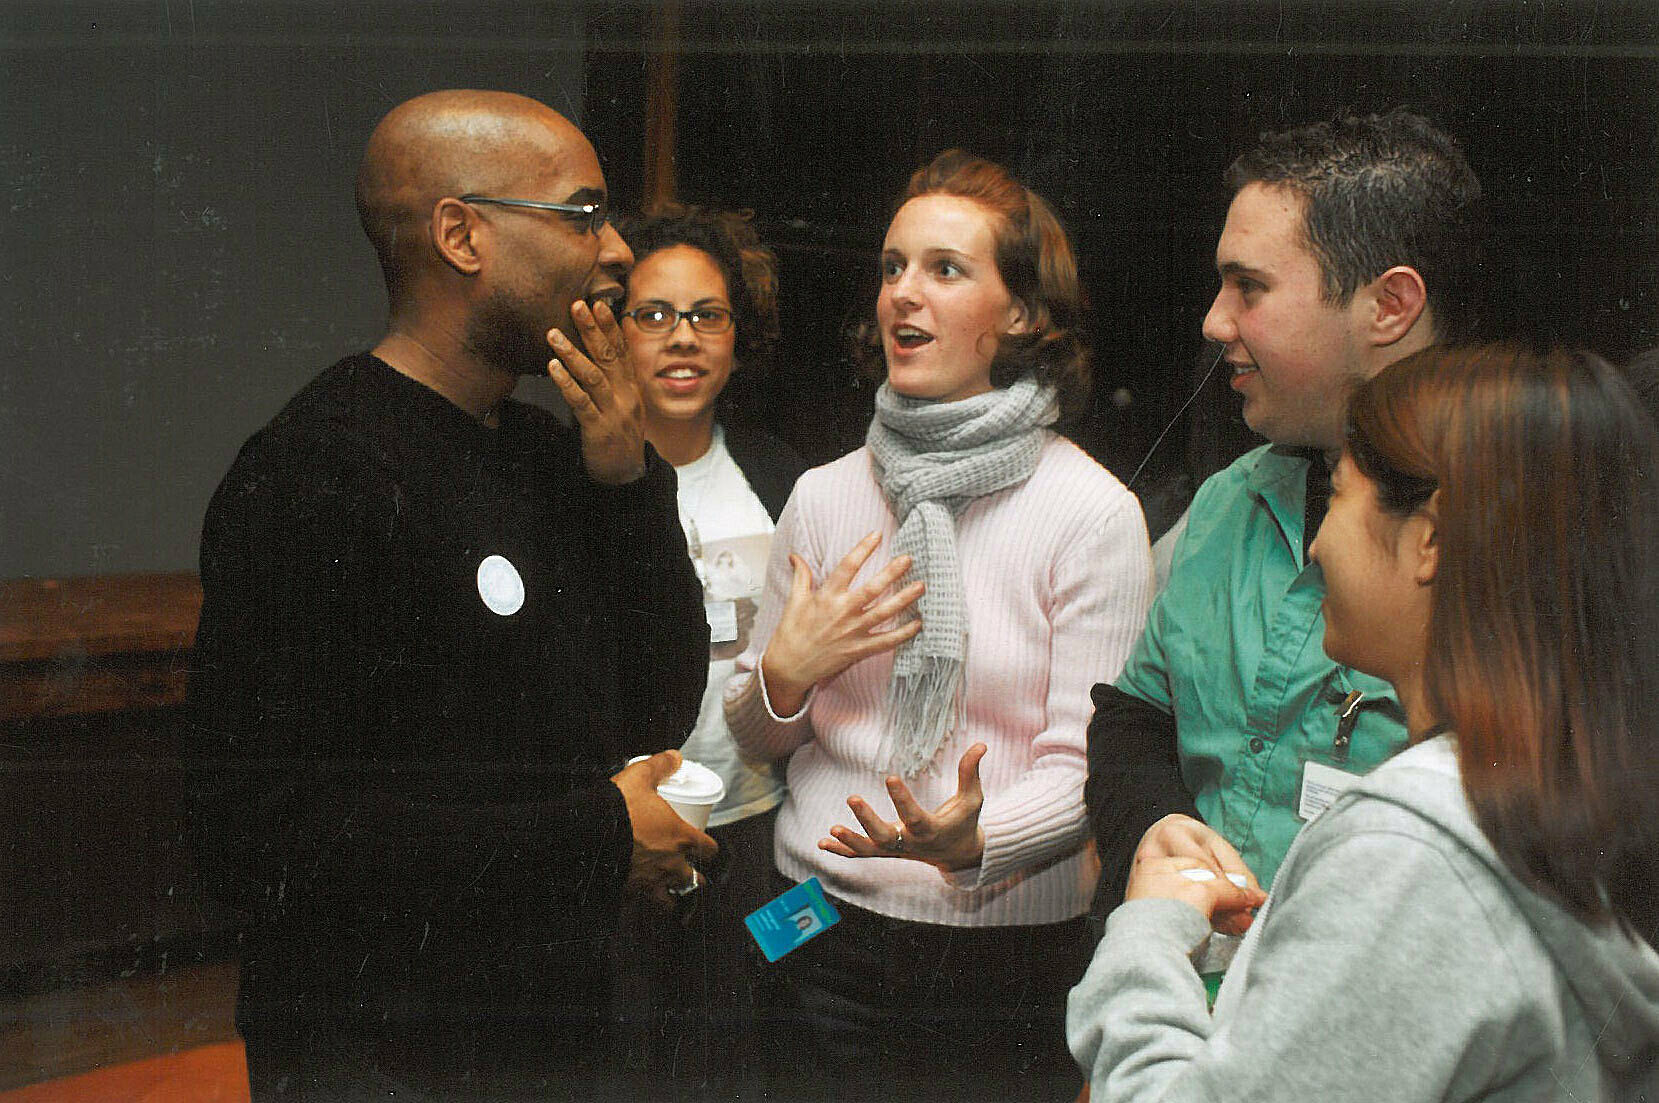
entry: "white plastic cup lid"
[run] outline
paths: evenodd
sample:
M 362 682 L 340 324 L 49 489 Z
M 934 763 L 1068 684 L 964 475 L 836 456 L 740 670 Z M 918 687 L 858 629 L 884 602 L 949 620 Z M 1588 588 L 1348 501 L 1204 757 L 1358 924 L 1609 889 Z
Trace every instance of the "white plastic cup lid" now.
M 715 805 L 723 798 L 725 790 L 724 782 L 714 771 L 696 762 L 684 760 L 678 770 L 658 786 L 658 792 L 666 800 L 687 804 L 700 804 Z
M 725 796 L 725 786 L 719 775 L 709 768 L 691 760 L 684 760 L 677 771 L 657 786 L 657 791 L 665 800 L 690 805 L 716 805 Z M 636 762 L 648 756 L 640 756 L 629 761 Z

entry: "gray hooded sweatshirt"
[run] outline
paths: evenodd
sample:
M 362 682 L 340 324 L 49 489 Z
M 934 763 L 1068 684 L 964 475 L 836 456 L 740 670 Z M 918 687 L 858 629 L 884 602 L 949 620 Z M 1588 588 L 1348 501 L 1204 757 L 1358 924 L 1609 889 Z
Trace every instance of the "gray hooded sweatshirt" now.
M 1092 964 L 1068 1001 L 1068 1043 L 1092 1084 L 1091 1103 L 1126 1101 L 1539 1101 L 1659 1101 L 1659 957 L 1650 945 L 1611 926 L 1590 926 L 1516 879 L 1475 824 L 1464 797 L 1451 738 L 1443 735 L 1399 754 L 1340 797 L 1297 838 L 1225 979 L 1212 1017 L 1193 960 L 1206 950 L 1209 924 L 1194 908 L 1174 900 L 1132 900 L 1113 912 Z

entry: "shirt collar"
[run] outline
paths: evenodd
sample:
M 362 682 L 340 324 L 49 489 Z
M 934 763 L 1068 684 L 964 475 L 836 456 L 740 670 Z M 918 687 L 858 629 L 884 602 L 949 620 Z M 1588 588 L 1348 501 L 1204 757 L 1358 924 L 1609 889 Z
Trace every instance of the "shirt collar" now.
M 1307 566 L 1303 555 L 1307 473 L 1310 463 L 1324 462 L 1317 449 L 1272 445 L 1260 451 L 1245 480 L 1248 490 L 1259 499 L 1275 519 L 1282 535 L 1300 566 Z

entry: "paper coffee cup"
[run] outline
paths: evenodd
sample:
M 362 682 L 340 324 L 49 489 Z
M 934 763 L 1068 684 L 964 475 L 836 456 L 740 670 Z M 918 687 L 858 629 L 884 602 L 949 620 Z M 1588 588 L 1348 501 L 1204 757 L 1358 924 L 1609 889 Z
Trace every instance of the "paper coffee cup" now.
M 681 768 L 657 786 L 657 792 L 683 819 L 700 830 L 706 828 L 711 812 L 725 796 L 725 786 L 718 774 L 701 764 L 688 760 L 682 760 Z M 630 760 L 630 764 L 640 761 L 649 756 L 639 756 Z

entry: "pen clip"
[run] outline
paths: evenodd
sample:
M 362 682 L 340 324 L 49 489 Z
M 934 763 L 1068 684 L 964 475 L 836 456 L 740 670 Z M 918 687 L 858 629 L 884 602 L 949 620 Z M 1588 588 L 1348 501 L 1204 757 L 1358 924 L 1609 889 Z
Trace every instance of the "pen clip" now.
M 1353 731 L 1359 716 L 1359 706 L 1365 695 L 1358 689 L 1350 691 L 1338 706 L 1338 716 L 1335 735 L 1332 746 L 1333 756 L 1342 762 L 1347 759 Z

